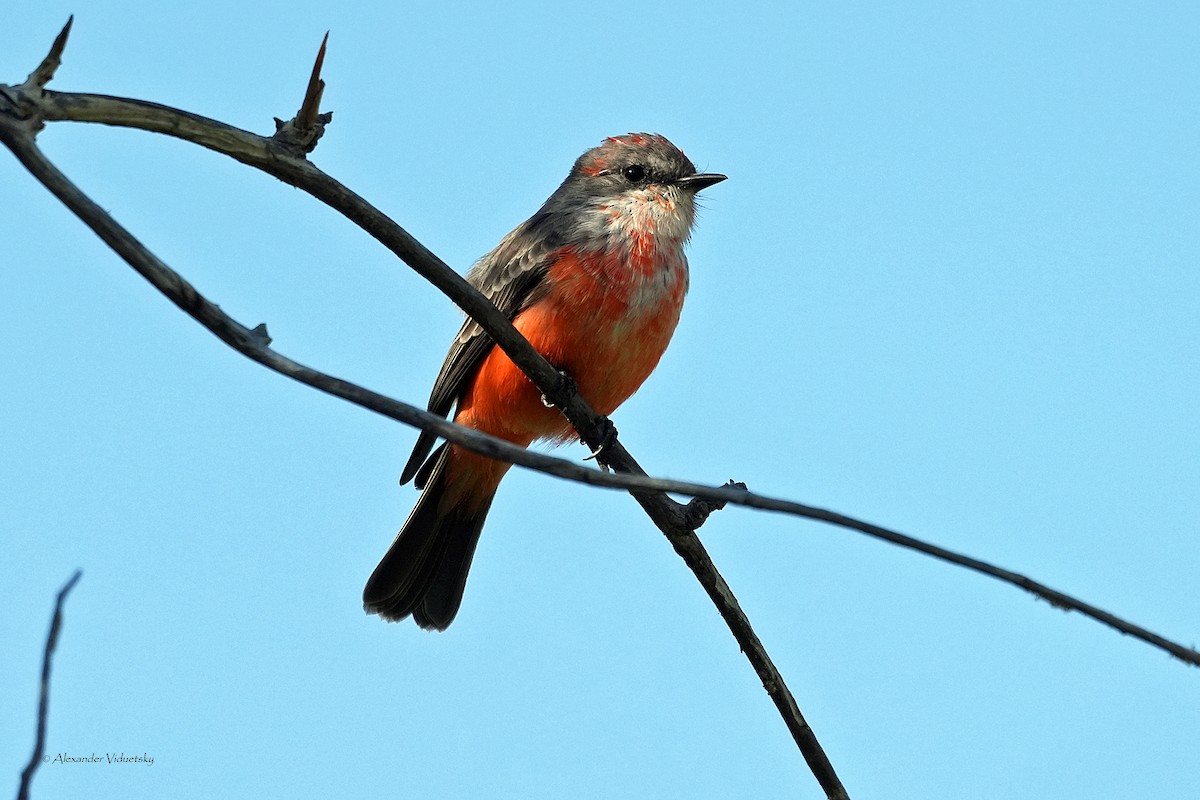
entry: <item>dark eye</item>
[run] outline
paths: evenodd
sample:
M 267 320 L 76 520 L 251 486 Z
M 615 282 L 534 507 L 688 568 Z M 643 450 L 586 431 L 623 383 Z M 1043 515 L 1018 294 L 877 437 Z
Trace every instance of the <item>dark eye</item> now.
M 645 178 L 646 172 L 644 166 L 637 164 L 625 167 L 622 171 L 623 177 L 632 183 L 636 183 L 641 181 Z

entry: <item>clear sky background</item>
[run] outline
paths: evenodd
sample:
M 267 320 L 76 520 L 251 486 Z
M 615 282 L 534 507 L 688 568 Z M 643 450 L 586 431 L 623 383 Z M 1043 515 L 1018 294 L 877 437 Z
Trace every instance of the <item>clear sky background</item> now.
M 1200 640 L 1200 69 L 1200 13 L 1194 3 L 606 4 L 44 2 L 10 6 L 0 36 L 0 81 L 19 82 L 38 62 L 70 12 L 77 21 L 55 88 L 153 99 L 263 133 L 296 110 L 321 35 L 331 29 L 325 108 L 336 116 L 313 158 L 462 271 L 541 204 L 583 150 L 624 131 L 660 131 L 727 182 L 707 191 L 690 250 L 693 285 L 676 338 L 653 378 L 613 417 L 625 444 L 653 474 L 749 487 L 860 516 L 1029 574 L 1190 645 Z M 415 432 L 284 379 L 235 354 L 161 297 L 0 151 L 0 538 L 0 765 L 13 784 L 31 749 L 41 651 L 55 591 L 77 567 L 85 573 L 69 602 L 54 674 L 48 752 L 149 754 L 154 766 L 46 765 L 37 776 L 36 797 L 820 797 L 819 791 L 757 679 L 691 574 L 628 496 L 514 470 L 493 506 L 458 621 L 443 635 L 363 615 L 360 589 L 417 497 L 396 482 Z M 1200 780 L 1200 675 L 1167 655 L 996 582 L 829 526 L 731 507 L 700 531 L 854 798 L 1196 796 Z M 351 224 L 298 190 L 190 144 L 144 133 L 59 122 L 39 137 L 49 156 L 158 254 L 244 324 L 267 323 L 279 350 L 301 362 L 421 405 L 461 318 L 453 305 Z

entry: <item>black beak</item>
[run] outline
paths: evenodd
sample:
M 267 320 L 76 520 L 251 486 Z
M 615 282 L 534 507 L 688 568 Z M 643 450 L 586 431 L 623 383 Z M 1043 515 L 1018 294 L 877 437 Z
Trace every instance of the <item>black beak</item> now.
M 674 183 L 680 187 L 695 192 L 697 192 L 727 179 L 727 175 L 712 173 L 706 173 L 702 174 L 695 174 L 677 179 Z

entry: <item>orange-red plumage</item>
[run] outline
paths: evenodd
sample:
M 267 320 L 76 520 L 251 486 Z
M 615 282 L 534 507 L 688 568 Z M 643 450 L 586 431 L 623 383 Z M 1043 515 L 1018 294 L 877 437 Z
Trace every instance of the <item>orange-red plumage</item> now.
M 634 270 L 636 277 L 613 257 L 565 253 L 549 268 L 553 291 L 514 319 L 514 325 L 546 359 L 573 377 L 583 396 L 597 413 L 607 416 L 638 389 L 660 361 L 679 319 L 687 282 L 686 267 L 681 264 L 669 273 L 660 296 L 644 306 L 633 306 L 634 295 L 649 276 L 649 270 Z M 525 446 L 540 438 L 561 441 L 571 437 L 574 430 L 557 409 L 546 407 L 537 388 L 499 347 L 492 348 L 461 398 L 453 421 Z M 476 494 L 496 486 L 510 465 L 475 455 L 452 445 L 447 473 L 452 483 L 470 484 Z

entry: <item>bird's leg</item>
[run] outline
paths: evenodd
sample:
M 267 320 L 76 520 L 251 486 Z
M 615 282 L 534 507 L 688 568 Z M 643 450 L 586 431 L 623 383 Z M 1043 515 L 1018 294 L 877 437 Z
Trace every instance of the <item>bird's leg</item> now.
M 598 464 L 606 473 L 610 470 L 603 458 L 604 452 L 615 443 L 617 436 L 617 430 L 609 418 L 601 415 L 597 420 L 599 444 L 584 460 L 596 459 Z M 580 443 L 587 445 L 581 438 Z

